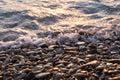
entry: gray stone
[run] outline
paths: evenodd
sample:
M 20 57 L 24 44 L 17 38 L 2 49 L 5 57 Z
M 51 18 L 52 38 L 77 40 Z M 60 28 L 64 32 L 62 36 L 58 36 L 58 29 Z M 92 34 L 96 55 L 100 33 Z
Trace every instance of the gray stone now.
M 22 73 L 17 77 L 16 76 L 15 80 L 19 80 L 23 78 L 27 75 L 26 73 Z

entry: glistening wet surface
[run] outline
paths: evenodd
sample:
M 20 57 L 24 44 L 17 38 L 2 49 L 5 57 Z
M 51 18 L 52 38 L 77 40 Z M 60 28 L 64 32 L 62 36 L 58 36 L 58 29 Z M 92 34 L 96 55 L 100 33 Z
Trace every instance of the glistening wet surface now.
M 34 45 L 39 44 L 42 42 L 50 44 L 54 44 L 59 41 L 63 39 L 60 38 L 66 39 L 66 37 L 70 39 L 73 42 L 79 39 L 81 35 L 80 34 L 81 31 L 92 34 L 93 36 L 89 38 L 91 39 L 85 38 L 84 38 L 86 41 L 91 42 L 96 41 L 96 37 L 100 39 L 102 38 L 106 38 L 110 37 L 112 32 L 117 32 L 118 36 L 119 35 L 120 26 L 119 28 L 120 22 L 120 17 L 119 19 L 120 11 L 120 1 L 118 0 L 69 0 L 64 0 L 66 1 L 60 0 L 33 0 L 1 0 L 0 3 L 0 41 L 1 47 L 9 46 L 13 46 L 17 44 L 21 45 L 25 43 L 36 44 Z M 25 41 L 20 41 L 23 40 Z

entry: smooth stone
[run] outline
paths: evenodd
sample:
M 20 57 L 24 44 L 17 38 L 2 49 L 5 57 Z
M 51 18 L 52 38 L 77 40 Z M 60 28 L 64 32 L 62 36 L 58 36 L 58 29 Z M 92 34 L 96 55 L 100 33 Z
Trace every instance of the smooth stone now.
M 23 78 L 27 75 L 26 73 L 22 73 L 17 77 L 16 76 L 15 80 L 19 80 Z
M 69 69 L 68 74 L 72 75 L 76 73 L 76 69 Z
M 119 47 L 117 46 L 112 46 L 110 49 L 110 51 L 119 51 Z
M 91 49 L 96 49 L 97 47 L 97 45 L 93 43 L 89 43 L 91 44 L 88 44 L 88 47 Z
M 38 70 L 43 68 L 43 66 L 42 65 L 38 65 L 33 68 L 36 70 Z
M 120 70 L 108 70 L 106 73 L 110 75 L 113 75 L 120 74 Z
M 106 66 L 106 64 L 102 64 L 98 66 L 97 65 L 96 70 L 100 71 L 103 71 Z
M 0 80 L 3 80 L 3 76 L 0 76 Z
M 81 42 L 83 41 L 79 42 L 81 41 L 78 42 L 74 44 L 80 46 L 81 45 L 85 45 L 85 42 Z
M 70 50 L 68 51 L 64 51 L 67 53 L 74 54 L 78 54 L 78 51 Z
M 55 64 L 62 64 L 66 66 L 68 64 L 70 64 L 66 61 L 59 61 Z
M 75 64 L 71 63 L 67 65 L 66 68 L 73 68 L 75 66 L 73 65 Z
M 77 73 L 73 75 L 75 76 L 74 77 L 78 79 L 79 80 L 80 79 L 81 80 L 85 80 L 85 78 L 89 75 L 82 73 Z
M 91 54 L 87 54 L 89 55 L 85 55 L 87 56 L 85 57 L 89 59 L 89 61 L 96 60 L 96 55 Z
M 117 75 L 113 77 L 108 79 L 109 80 L 120 80 L 120 74 Z
M 99 64 L 100 63 L 96 60 L 92 61 L 91 61 L 87 63 L 82 65 L 80 68 L 83 69 L 88 69 L 89 66 L 92 66 L 94 68 L 98 66 Z
M 109 59 L 108 62 L 113 63 L 118 63 L 119 64 L 120 63 L 120 59 Z
M 84 46 L 79 46 L 79 51 L 82 52 L 87 51 L 87 48 Z
M 51 45 L 47 48 L 59 48 L 59 46 L 57 45 Z
M 24 80 L 34 80 L 35 78 L 35 74 L 33 72 L 29 72 L 31 73 L 28 73 Z
M 25 53 L 26 56 L 30 56 L 32 54 L 37 53 L 34 51 L 29 51 Z
M 64 73 L 67 73 L 68 71 L 69 70 L 65 68 L 61 68 L 60 71 Z
M 4 61 L 6 58 L 7 57 L 0 57 L 0 61 Z
M 46 43 L 42 43 L 38 45 L 40 46 L 38 47 L 44 48 L 48 48 L 48 45 Z
M 51 74 L 52 73 L 46 72 L 42 72 L 44 73 L 40 73 L 36 75 L 35 76 L 35 77 L 40 79 L 49 77 Z
M 64 59 L 65 61 L 70 59 L 71 55 L 68 55 L 64 56 Z
M 62 68 L 66 66 L 63 64 L 58 64 L 57 66 L 58 68 Z
M 54 76 L 54 80 L 60 80 L 64 78 L 64 74 L 62 73 L 56 73 Z
M 94 65 L 92 66 L 97 65 L 98 65 L 99 62 L 96 60 L 92 61 L 91 61 L 86 64 L 87 65 Z
M 64 50 L 74 50 L 72 51 L 77 50 L 77 47 L 68 47 L 70 46 L 66 47 L 65 46 Z
M 2 54 L 6 54 L 6 51 L 0 51 L 0 56 Z

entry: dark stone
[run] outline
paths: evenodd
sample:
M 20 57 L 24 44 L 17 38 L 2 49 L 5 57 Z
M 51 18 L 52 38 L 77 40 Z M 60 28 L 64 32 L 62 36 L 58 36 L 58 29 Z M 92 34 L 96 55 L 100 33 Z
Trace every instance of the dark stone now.
M 73 76 L 79 80 L 86 80 L 86 76 L 87 78 L 86 74 L 79 73 L 75 73 L 77 74 L 73 74 L 75 75 Z
M 60 73 L 58 73 L 54 75 L 54 80 L 60 80 L 64 78 L 64 74 Z
M 42 43 L 38 45 L 40 46 L 38 47 L 44 48 L 48 48 L 48 45 L 46 43 Z
M 99 64 L 99 62 L 95 60 L 93 61 L 91 61 L 85 64 L 80 67 L 81 69 L 90 70 L 96 68 Z
M 34 80 L 35 78 L 35 74 L 32 72 L 30 72 L 25 78 L 25 80 Z
M 27 74 L 25 73 L 21 73 L 20 75 L 15 78 L 15 80 L 19 80 L 24 78 Z
M 119 51 L 119 47 L 117 46 L 112 46 L 110 49 L 110 51 Z
M 109 59 L 108 61 L 112 63 L 118 63 L 119 64 L 120 63 L 120 59 Z

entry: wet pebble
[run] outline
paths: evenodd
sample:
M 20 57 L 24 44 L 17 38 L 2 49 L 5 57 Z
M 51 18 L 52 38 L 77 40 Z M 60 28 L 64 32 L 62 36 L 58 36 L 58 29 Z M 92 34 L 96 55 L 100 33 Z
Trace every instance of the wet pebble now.
M 95 60 L 93 61 L 91 61 L 81 66 L 81 69 L 89 69 L 90 65 L 93 69 L 99 65 L 99 62 Z
M 36 75 L 35 74 L 35 78 L 42 79 L 49 78 L 51 74 L 52 73 L 46 72 L 42 73 L 40 73 Z
M 108 62 L 114 63 L 118 63 L 119 64 L 120 63 L 120 59 L 109 59 Z
M 28 74 L 25 73 L 22 73 L 14 79 L 18 80 L 22 79 Z

